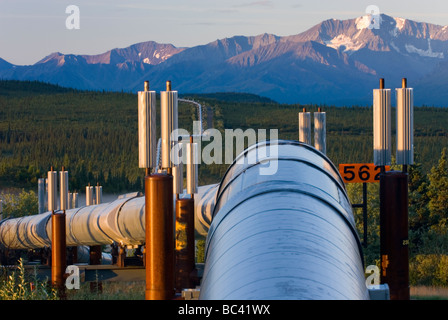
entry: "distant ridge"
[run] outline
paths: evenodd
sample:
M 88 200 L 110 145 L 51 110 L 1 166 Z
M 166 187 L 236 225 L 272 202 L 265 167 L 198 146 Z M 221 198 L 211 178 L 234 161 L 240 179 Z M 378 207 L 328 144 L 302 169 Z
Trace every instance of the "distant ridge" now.
M 51 94 L 71 92 L 78 92 L 78 90 L 71 88 L 64 87 L 54 84 L 47 83 L 35 80 L 33 81 L 6 80 L 0 80 L 0 96 L 10 96 L 19 95 L 22 97 L 25 95 L 36 95 Z
M 3 59 L 0 58 L 0 71 L 3 70 L 5 70 L 13 67 L 13 65 Z
M 253 94 L 246 93 L 225 92 L 216 93 L 192 94 L 184 93 L 181 97 L 186 97 L 194 99 L 202 99 L 200 98 L 213 99 L 219 101 L 233 102 L 244 103 L 263 103 L 276 104 L 277 102 L 269 98 Z
M 31 66 L 15 66 L 0 58 L 0 79 L 39 80 L 64 86 L 88 90 L 137 91 L 142 90 L 143 82 L 149 79 L 152 90 L 164 90 L 166 80 L 171 80 L 174 89 L 182 93 L 199 93 L 234 92 L 255 94 L 282 103 L 350 105 L 370 105 L 372 101 L 372 89 L 378 87 L 379 78 L 386 78 L 386 87 L 395 88 L 401 86 L 401 78 L 406 77 L 410 86 L 415 89 L 415 104 L 424 105 L 447 106 L 448 58 L 448 26 L 440 26 L 382 14 L 379 29 L 369 29 L 370 18 L 366 16 L 345 20 L 328 19 L 299 34 L 282 37 L 270 34 L 263 34 L 255 36 L 236 36 L 189 48 L 177 48 L 170 44 L 161 44 L 151 41 L 135 44 L 126 48 L 117 48 L 98 55 L 78 55 L 53 53 Z
M 80 90 L 61 86 L 36 80 L 31 81 L 29 80 L 22 81 L 18 80 L 0 80 L 0 96 L 15 96 L 17 95 L 23 97 L 24 95 L 28 96 L 39 95 L 54 94 L 72 92 L 99 92 L 97 91 Z M 195 99 L 198 100 L 202 99 L 242 103 L 261 103 L 276 104 L 276 102 L 268 98 L 248 93 L 239 93 L 224 92 L 220 93 L 196 94 L 180 93 L 181 98 Z M 133 93 L 131 92 L 122 92 L 125 93 Z

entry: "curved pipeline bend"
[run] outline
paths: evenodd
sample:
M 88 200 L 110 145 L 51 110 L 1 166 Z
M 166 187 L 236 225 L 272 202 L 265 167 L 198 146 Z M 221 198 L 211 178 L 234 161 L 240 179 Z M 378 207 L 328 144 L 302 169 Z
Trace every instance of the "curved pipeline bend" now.
M 280 141 L 261 142 L 249 148 L 237 157 L 224 176 L 217 193 L 212 223 L 207 237 L 205 270 L 201 286 L 200 299 L 231 299 L 235 300 L 290 299 L 369 299 L 365 280 L 362 250 L 356 230 L 351 207 L 341 178 L 338 171 L 325 155 L 308 145 L 293 141 Z M 272 175 L 261 175 L 260 167 L 270 165 L 278 168 Z

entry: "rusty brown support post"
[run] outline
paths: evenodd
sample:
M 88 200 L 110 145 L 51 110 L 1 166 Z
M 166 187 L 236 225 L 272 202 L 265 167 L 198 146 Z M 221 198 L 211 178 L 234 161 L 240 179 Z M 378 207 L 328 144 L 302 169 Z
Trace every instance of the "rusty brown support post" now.
M 90 246 L 89 251 L 89 257 L 90 265 L 100 265 L 101 263 L 102 253 L 102 249 L 101 245 L 97 245 L 93 246 Z M 101 281 L 97 281 L 93 282 L 90 282 L 90 292 L 95 293 L 101 293 L 103 288 L 102 283 Z
M 174 298 L 174 266 L 175 262 L 174 249 L 174 227 L 173 204 L 173 178 L 170 174 L 156 173 L 145 177 L 145 222 L 146 244 L 145 253 L 146 265 L 146 281 L 145 300 L 170 300 Z
M 125 265 L 126 249 L 122 246 L 121 245 L 118 247 L 117 260 L 117 266 L 120 267 L 125 267 Z
M 194 197 L 189 198 L 179 198 L 176 202 L 176 282 L 176 292 L 180 292 L 186 288 L 194 288 L 195 284 L 192 277 L 195 268 L 194 217 Z
M 76 246 L 71 246 L 73 247 L 68 247 L 67 249 L 68 254 L 67 259 L 67 264 L 70 265 L 77 264 L 78 262 L 78 258 L 77 260 L 78 254 L 78 247 Z
M 171 91 L 172 89 L 171 81 L 169 80 L 167 81 L 166 82 L 166 91 Z
M 410 300 L 409 274 L 409 254 L 408 249 L 409 245 L 408 234 L 408 174 L 396 171 L 388 171 L 380 174 L 380 244 L 381 266 L 381 283 L 389 285 L 390 295 L 391 300 Z
M 407 78 L 402 78 L 402 88 L 407 88 Z
M 65 212 L 53 212 L 51 217 L 52 223 L 51 264 L 51 278 L 52 286 L 57 289 L 60 297 L 64 296 L 65 275 L 66 265 L 66 216 Z
M 97 245 L 95 246 L 90 246 L 89 256 L 90 264 L 91 265 L 101 265 L 102 251 L 101 245 Z

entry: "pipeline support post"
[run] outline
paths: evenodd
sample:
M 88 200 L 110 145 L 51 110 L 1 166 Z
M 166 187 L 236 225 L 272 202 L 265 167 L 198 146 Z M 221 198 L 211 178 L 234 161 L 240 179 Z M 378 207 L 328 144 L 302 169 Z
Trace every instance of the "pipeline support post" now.
M 61 298 L 65 298 L 64 281 L 67 260 L 66 259 L 66 216 L 65 211 L 67 202 L 68 186 L 68 174 L 63 167 L 60 173 L 61 183 L 60 181 L 61 201 L 60 200 L 61 210 L 57 210 L 57 173 L 52 166 L 48 174 L 48 210 L 52 212 L 51 217 L 51 285 L 58 290 L 58 294 Z
M 408 174 L 403 172 L 393 171 L 380 173 L 380 244 L 381 266 L 381 284 L 387 283 L 390 289 L 390 296 L 391 300 L 410 300 L 409 275 L 409 259 L 408 220 Z
M 125 260 L 126 252 L 125 248 L 121 245 L 120 244 L 116 244 L 113 248 L 114 252 L 116 255 L 116 259 L 115 263 L 117 266 L 122 268 L 125 267 Z
M 193 196 L 189 198 L 176 199 L 176 204 L 176 261 L 176 292 L 180 292 L 186 288 L 194 288 L 195 284 L 193 278 L 195 267 L 195 249 L 194 226 L 194 199 Z
M 53 212 L 51 218 L 52 223 L 51 264 L 51 277 L 53 287 L 57 288 L 60 296 L 63 296 L 64 292 L 64 284 L 65 280 L 64 278 L 66 267 L 66 216 L 65 212 Z
M 180 292 L 184 289 L 189 288 L 193 288 L 196 282 L 195 265 L 194 210 L 194 195 L 198 190 L 198 176 L 197 178 L 198 153 L 197 144 L 193 142 L 193 136 L 190 136 L 190 140 L 186 147 L 186 190 L 190 197 L 181 199 L 177 196 L 176 207 L 176 283 L 176 291 Z M 176 192 L 181 192 L 181 190 L 176 190 Z
M 102 251 L 101 245 L 97 245 L 95 246 L 90 246 L 89 257 L 90 265 L 101 265 Z
M 146 281 L 145 300 L 171 300 L 174 296 L 174 266 L 175 262 L 174 247 L 174 227 L 173 204 L 173 179 L 172 175 L 161 173 L 155 173 L 145 177 L 145 218 L 146 246 L 145 251 Z

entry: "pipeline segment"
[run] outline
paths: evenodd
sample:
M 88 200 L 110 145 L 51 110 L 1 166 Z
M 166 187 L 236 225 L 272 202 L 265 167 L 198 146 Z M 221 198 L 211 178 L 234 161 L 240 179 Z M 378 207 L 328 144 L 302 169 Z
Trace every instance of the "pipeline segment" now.
M 145 198 L 134 194 L 129 194 L 111 202 L 71 209 L 66 210 L 66 246 L 87 246 L 106 245 L 116 243 L 122 246 L 133 245 L 131 246 L 145 244 Z M 17 218 L 5 219 L 0 221 L 0 244 L 10 249 L 37 249 L 51 246 L 52 225 L 51 220 L 51 211 L 39 214 Z M 211 213 L 214 207 L 215 196 L 218 184 L 199 187 L 198 193 L 195 197 L 195 212 L 196 238 L 205 238 L 211 221 Z M 184 189 L 184 194 L 180 195 L 181 199 L 186 194 Z M 176 204 L 174 198 L 172 206 Z
M 199 299 L 233 300 L 294 299 L 369 299 L 369 294 L 365 282 L 362 249 L 356 230 L 352 211 L 343 182 L 337 170 L 324 154 L 304 143 L 280 140 L 263 142 L 250 147 L 237 157 L 224 176 L 217 192 L 213 218 L 207 238 L 205 267 Z M 277 165 L 277 170 L 271 175 L 260 175 L 260 168 L 267 165 Z

